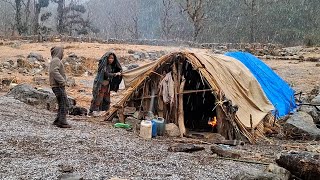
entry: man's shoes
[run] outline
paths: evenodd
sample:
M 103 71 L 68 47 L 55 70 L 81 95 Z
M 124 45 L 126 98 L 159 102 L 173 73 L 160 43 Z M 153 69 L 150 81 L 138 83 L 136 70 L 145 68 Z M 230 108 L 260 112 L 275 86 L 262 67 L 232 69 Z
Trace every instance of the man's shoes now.
M 57 127 L 62 128 L 71 128 L 71 125 L 67 124 L 58 124 Z
M 70 127 L 72 126 L 67 123 L 66 122 L 64 123 L 58 122 L 60 121 L 56 118 L 54 122 L 53 121 L 53 125 L 54 125 L 60 128 L 72 128 Z
M 54 121 L 53 124 L 53 125 L 58 126 L 59 124 L 59 122 L 58 121 Z
M 57 117 L 53 123 L 53 125 L 57 126 L 58 124 L 59 126 L 59 122 Z

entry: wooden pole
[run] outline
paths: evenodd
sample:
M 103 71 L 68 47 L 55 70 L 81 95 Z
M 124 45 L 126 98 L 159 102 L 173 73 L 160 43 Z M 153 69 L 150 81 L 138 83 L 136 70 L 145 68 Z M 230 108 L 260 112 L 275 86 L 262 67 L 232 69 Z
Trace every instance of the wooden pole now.
M 251 134 L 254 135 L 254 131 L 253 124 L 252 114 L 250 114 L 250 122 L 251 130 Z
M 174 89 L 174 104 L 172 108 L 171 109 L 171 113 L 173 118 L 173 122 L 176 124 L 178 124 L 178 97 L 177 92 L 179 91 L 179 87 L 180 83 L 178 81 L 177 69 L 176 62 L 174 62 L 173 65 L 173 69 L 172 74 L 173 72 Z
M 184 117 L 183 100 L 183 94 L 179 94 L 179 99 L 178 103 L 179 101 L 178 116 L 178 123 L 180 131 L 180 136 L 182 137 L 186 134 L 186 130 L 184 122 Z M 183 91 L 185 86 L 185 82 L 186 82 L 184 78 L 183 79 L 180 85 L 179 92 L 182 92 Z

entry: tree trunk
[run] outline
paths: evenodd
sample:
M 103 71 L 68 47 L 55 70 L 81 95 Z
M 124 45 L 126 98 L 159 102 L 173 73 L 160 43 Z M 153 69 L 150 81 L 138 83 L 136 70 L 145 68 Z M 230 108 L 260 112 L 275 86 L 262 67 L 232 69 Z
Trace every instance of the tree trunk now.
M 33 34 L 36 35 L 38 34 L 39 26 L 39 18 L 41 9 L 39 4 L 35 4 L 35 14 L 33 28 Z
M 57 30 L 61 35 L 64 31 L 64 12 L 65 0 L 59 0 L 58 2 L 57 0 L 58 6 L 57 10 L 58 14 L 57 19 L 58 19 L 57 28 Z
M 23 31 L 22 19 L 21 16 L 22 18 L 21 9 L 21 1 L 23 0 L 15 0 L 16 12 L 15 16 L 16 24 L 19 35 L 22 35 Z

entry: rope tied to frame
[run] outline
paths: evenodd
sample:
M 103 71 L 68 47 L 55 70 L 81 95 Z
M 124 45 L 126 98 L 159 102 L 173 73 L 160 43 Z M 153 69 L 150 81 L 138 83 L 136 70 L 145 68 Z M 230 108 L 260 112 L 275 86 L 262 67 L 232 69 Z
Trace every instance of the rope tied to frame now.
M 218 100 L 220 101 L 216 102 L 214 108 L 211 110 L 214 111 L 218 105 L 221 106 L 226 102 L 227 102 L 227 100 L 221 101 L 223 100 Z

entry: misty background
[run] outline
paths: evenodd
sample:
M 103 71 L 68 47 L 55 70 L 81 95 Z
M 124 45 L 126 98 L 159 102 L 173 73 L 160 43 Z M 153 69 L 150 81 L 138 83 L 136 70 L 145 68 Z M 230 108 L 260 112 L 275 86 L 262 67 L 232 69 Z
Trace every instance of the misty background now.
M 157 39 L 200 42 L 205 43 L 221 42 L 240 43 L 251 43 L 255 42 L 266 43 L 281 43 L 287 45 L 316 45 L 320 43 L 319 20 L 320 5 L 319 0 L 0 0 L 0 35 L 2 36 L 53 35 L 63 34 L 67 35 L 96 37 L 104 39 Z

